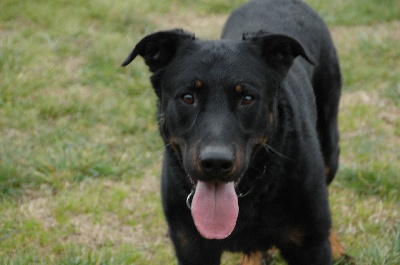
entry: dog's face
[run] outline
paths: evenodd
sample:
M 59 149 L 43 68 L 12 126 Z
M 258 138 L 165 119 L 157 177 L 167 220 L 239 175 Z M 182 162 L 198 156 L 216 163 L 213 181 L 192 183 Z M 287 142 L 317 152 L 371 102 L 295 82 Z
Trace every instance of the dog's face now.
M 153 73 L 152 84 L 159 98 L 159 119 L 161 133 L 167 145 L 170 145 L 180 160 L 189 178 L 196 187 L 196 196 L 193 200 L 194 205 L 199 200 L 207 201 L 209 199 L 197 199 L 203 193 L 205 198 L 212 196 L 210 191 L 220 195 L 220 201 L 232 200 L 235 187 L 247 170 L 253 153 L 261 146 L 267 143 L 276 122 L 276 102 L 279 88 L 294 58 L 299 54 L 308 59 L 299 43 L 287 36 L 258 33 L 251 36 L 244 36 L 243 40 L 202 41 L 194 39 L 193 35 L 176 30 L 156 33 L 145 37 L 134 49 L 123 65 L 127 65 L 138 55 L 142 55 Z M 223 221 L 220 227 L 208 228 L 218 222 L 215 217 L 213 222 L 198 225 L 202 220 L 196 223 L 200 233 L 206 238 L 225 238 L 231 231 L 215 233 L 228 225 Z M 193 217 L 205 214 L 203 209 L 192 213 Z M 221 202 L 221 208 L 229 207 Z M 201 204 L 207 205 L 206 201 Z M 225 215 L 233 214 L 229 212 Z
M 174 60 L 169 64 L 159 82 L 161 94 L 160 105 L 162 132 L 166 139 L 167 143 L 172 145 L 181 156 L 185 170 L 194 182 L 215 180 L 224 182 L 238 181 L 247 168 L 251 154 L 255 146 L 265 143 L 270 129 L 273 125 L 273 113 L 272 108 L 278 85 L 276 80 L 269 80 L 265 72 L 267 68 L 264 62 L 259 60 L 258 51 L 239 42 L 227 41 L 212 42 L 196 41 L 184 42 L 178 50 Z

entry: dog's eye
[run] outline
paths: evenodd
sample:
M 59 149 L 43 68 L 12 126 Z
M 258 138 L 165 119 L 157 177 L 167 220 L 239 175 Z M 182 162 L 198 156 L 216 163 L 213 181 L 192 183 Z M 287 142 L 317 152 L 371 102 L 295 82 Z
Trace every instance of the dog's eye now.
M 242 99 L 242 100 L 241 104 L 244 105 L 249 105 L 253 103 L 255 99 L 253 96 L 249 95 L 245 95 Z
M 194 101 L 194 96 L 192 94 L 188 93 L 183 95 L 182 94 L 181 99 L 185 104 L 190 105 L 194 104 L 195 100 Z

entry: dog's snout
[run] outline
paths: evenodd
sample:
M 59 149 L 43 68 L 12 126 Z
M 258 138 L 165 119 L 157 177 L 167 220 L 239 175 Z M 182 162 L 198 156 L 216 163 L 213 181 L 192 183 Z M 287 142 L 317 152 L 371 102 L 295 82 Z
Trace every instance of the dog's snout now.
M 233 151 L 229 148 L 225 147 L 216 147 L 206 147 L 200 154 L 200 166 L 203 173 L 211 177 L 219 176 L 230 173 L 232 171 L 234 163 L 234 155 Z

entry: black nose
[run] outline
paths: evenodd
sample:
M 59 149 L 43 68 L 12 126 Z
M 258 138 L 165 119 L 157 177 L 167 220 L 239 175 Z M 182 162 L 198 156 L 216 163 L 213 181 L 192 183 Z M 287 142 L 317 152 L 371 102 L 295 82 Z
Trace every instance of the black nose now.
M 220 176 L 227 173 L 231 172 L 233 167 L 234 161 L 234 155 L 232 150 L 227 147 L 223 147 L 211 146 L 203 149 L 200 154 L 200 165 L 203 172 L 209 176 Z

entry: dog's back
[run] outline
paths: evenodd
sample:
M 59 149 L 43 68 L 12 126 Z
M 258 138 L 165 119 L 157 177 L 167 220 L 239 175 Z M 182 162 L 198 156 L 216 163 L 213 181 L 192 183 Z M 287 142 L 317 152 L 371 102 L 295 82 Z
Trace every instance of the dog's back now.
M 262 31 L 278 34 L 283 34 L 291 37 L 299 41 L 305 49 L 307 54 L 311 55 L 314 60 L 319 60 L 319 56 L 324 45 L 329 46 L 331 42 L 329 32 L 323 21 L 318 14 L 302 1 L 298 0 L 253 0 L 242 6 L 233 12 L 225 25 L 222 35 L 223 39 L 238 39 L 242 38 L 243 33 L 249 32 Z

